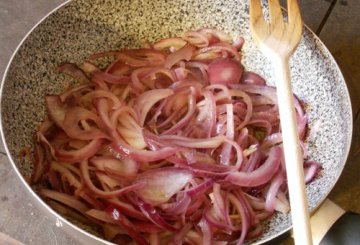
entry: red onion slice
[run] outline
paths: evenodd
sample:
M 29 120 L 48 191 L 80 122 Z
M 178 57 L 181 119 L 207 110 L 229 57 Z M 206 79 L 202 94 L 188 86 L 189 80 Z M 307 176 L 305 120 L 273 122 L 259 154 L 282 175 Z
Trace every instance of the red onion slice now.
M 149 244 L 141 235 L 136 229 L 134 225 L 130 223 L 130 221 L 126 219 L 126 218 L 119 210 L 112 206 L 109 206 L 106 210 L 106 211 L 110 216 L 111 217 L 118 222 L 118 223 L 127 233 L 130 237 L 140 245 L 149 245 Z
M 74 163 L 82 161 L 82 160 L 90 158 L 92 156 L 99 150 L 103 143 L 103 139 L 95 139 L 91 141 L 87 144 L 87 145 L 80 149 L 76 150 L 66 150 L 62 148 L 56 150 L 56 157 L 61 161 L 69 163 Z
M 140 126 L 143 126 L 147 115 L 151 108 L 158 102 L 168 97 L 173 94 L 174 94 L 173 90 L 169 89 L 153 89 L 155 90 L 150 90 L 145 92 L 140 96 L 137 99 L 136 107 L 140 118 L 139 121 Z
M 136 181 L 138 183 L 145 183 L 145 186 L 143 188 L 136 190 L 137 195 L 144 201 L 154 206 L 156 206 L 165 203 L 174 195 L 179 191 L 183 189 L 187 183 L 191 180 L 193 176 L 190 170 L 172 167 L 167 167 L 158 169 L 150 170 L 138 175 Z
M 73 107 L 67 110 L 63 123 L 63 128 L 68 136 L 75 139 L 86 140 L 105 138 L 109 138 L 103 131 L 98 128 L 103 127 L 102 123 L 99 117 L 95 113 L 85 109 L 81 107 Z M 79 125 L 81 121 L 90 121 L 95 123 L 97 127 L 92 126 L 88 129 L 81 129 Z
M 89 79 L 88 78 L 85 74 L 77 65 L 70 63 L 62 63 L 58 68 L 59 71 L 72 77 L 81 83 L 86 84 L 84 83 L 89 83 Z
M 242 75 L 243 69 L 240 64 L 240 63 L 233 60 L 229 58 L 224 58 L 226 59 L 218 59 L 209 64 L 207 71 L 208 71 L 209 81 L 212 84 L 220 84 L 239 83 L 240 79 Z
M 279 167 L 282 153 L 282 149 L 276 146 L 270 149 L 269 155 L 266 161 L 257 169 L 251 172 L 246 173 L 244 172 L 238 172 L 230 173 L 226 178 L 226 180 L 236 185 L 246 187 L 250 187 L 259 186 L 269 181 L 272 177 L 277 171 Z
M 46 103 L 47 113 L 48 111 L 49 115 L 54 122 L 61 128 L 63 128 L 63 122 L 66 114 L 66 110 L 65 106 L 62 102 L 60 98 L 60 96 L 54 95 L 50 95 L 52 96 L 47 96 L 45 97 Z
M 185 46 L 187 42 L 181 38 L 174 37 L 176 38 L 169 38 L 163 39 L 153 44 L 153 48 L 156 50 L 163 50 L 172 48 L 179 49 Z
M 98 210 L 96 209 L 91 209 L 87 211 L 86 212 L 87 215 L 100 221 L 112 224 L 117 224 L 117 221 L 113 219 L 109 216 L 107 212 Z
M 270 187 L 268 191 L 266 196 L 265 209 L 270 212 L 273 212 L 274 210 L 275 202 L 278 190 L 283 183 L 284 182 L 284 178 L 283 173 L 280 172 L 276 174 L 270 185 Z
M 160 149 L 156 151 L 144 150 L 140 150 L 133 147 L 129 145 L 123 141 L 119 139 L 117 142 L 113 142 L 111 145 L 111 149 L 115 152 L 116 152 L 123 156 L 132 158 L 133 160 L 141 162 L 152 162 L 168 158 L 174 154 L 178 151 L 178 148 L 174 147 L 165 147 Z
M 111 199 L 108 199 L 108 203 L 110 204 L 122 213 L 138 220 L 146 221 L 146 217 L 137 209 L 130 204 L 119 200 L 115 198 Z
M 177 231 L 177 229 L 171 225 L 166 222 L 158 213 L 155 208 L 150 205 L 150 204 L 143 202 L 139 202 L 139 207 L 143 214 L 156 225 L 163 229 L 168 230 L 173 232 Z
M 85 161 L 81 161 L 80 166 L 81 172 L 84 179 L 84 181 L 91 191 L 95 194 L 104 198 L 111 198 L 119 196 L 128 192 L 134 191 L 143 187 L 145 184 L 141 182 L 138 182 L 132 185 L 127 186 L 117 190 L 110 191 L 106 191 L 102 190 L 95 186 L 90 177 L 89 171 L 88 160 L 83 160 Z
M 261 85 L 265 85 L 266 83 L 264 79 L 259 75 L 255 73 L 250 71 L 245 71 L 247 72 L 244 72 L 241 78 L 241 82 L 245 84 Z
M 117 159 L 113 157 L 107 156 L 102 156 L 97 157 L 94 157 L 90 159 L 91 164 L 95 166 L 96 166 L 97 169 L 104 171 L 109 171 L 110 173 L 126 177 L 133 177 L 137 174 L 139 167 L 138 163 L 132 159 L 131 158 Z
M 166 58 L 164 66 L 166 67 L 164 68 L 170 68 L 180 61 L 183 60 L 189 61 L 191 58 L 195 49 L 195 47 L 194 46 L 190 44 L 186 44 L 186 45 L 173 53 L 172 53 Z
M 47 189 L 41 189 L 39 193 L 41 195 L 51 199 L 55 200 L 64 204 L 80 212 L 81 213 L 85 213 L 89 208 L 83 203 L 79 200 L 72 196 L 66 194 L 51 190 Z

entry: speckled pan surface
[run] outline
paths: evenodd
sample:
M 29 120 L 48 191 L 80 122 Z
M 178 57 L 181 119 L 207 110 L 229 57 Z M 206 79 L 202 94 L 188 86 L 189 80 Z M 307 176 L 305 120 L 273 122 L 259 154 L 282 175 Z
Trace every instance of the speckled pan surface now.
M 22 164 L 18 158 L 19 149 L 31 144 L 35 128 L 45 116 L 44 95 L 58 93 L 64 88 L 65 77 L 56 72 L 57 65 L 65 61 L 79 63 L 91 53 L 123 47 L 137 47 L 145 40 L 153 41 L 165 37 L 179 35 L 186 31 L 204 27 L 214 27 L 225 31 L 233 36 L 243 36 L 246 42 L 243 51 L 243 63 L 247 69 L 258 72 L 266 78 L 269 84 L 274 84 L 274 75 L 270 64 L 257 49 L 251 38 L 248 22 L 248 6 L 246 1 L 234 0 L 223 1 L 219 0 L 124 0 L 120 1 L 108 0 L 75 0 L 56 11 L 38 25 L 22 44 L 9 66 L 2 88 L 1 109 L 2 130 L 7 149 L 15 165 L 23 176 L 29 176 L 31 169 L 28 164 Z M 307 104 L 310 126 L 308 141 L 309 158 L 322 164 L 323 170 L 318 178 L 307 187 L 309 198 L 309 206 L 311 210 L 317 207 L 331 190 L 342 171 L 350 145 L 352 129 L 351 107 L 345 82 L 338 67 L 326 48 L 309 30 L 305 29 L 302 41 L 290 63 L 294 90 L 298 97 Z M 267 240 L 289 229 L 291 222 L 290 215 L 277 215 L 269 224 L 268 228 L 258 242 Z

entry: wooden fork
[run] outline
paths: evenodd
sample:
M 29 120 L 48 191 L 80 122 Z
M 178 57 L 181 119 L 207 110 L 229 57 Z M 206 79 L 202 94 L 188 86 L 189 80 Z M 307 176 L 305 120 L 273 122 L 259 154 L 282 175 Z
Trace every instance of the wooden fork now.
M 250 0 L 250 25 L 253 38 L 262 52 L 272 61 L 277 77 L 276 83 L 281 127 L 283 140 L 283 145 L 291 208 L 294 239 L 296 244 L 312 244 L 311 234 L 307 204 L 307 198 L 305 188 L 303 168 L 303 160 L 300 147 L 294 105 L 290 74 L 289 65 L 289 59 L 298 45 L 302 34 L 302 20 L 299 7 L 296 0 L 287 0 L 288 12 L 288 21 L 284 21 L 281 8 L 278 0 L 268 0 L 270 22 L 267 22 L 264 18 L 260 0 Z

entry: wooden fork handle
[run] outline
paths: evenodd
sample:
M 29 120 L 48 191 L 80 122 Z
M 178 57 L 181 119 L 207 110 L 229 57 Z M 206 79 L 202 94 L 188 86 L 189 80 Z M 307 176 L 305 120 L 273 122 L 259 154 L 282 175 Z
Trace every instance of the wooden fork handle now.
M 290 196 L 291 211 L 295 242 L 301 241 L 301 244 L 312 244 L 310 224 L 309 219 L 309 215 L 307 207 L 307 197 L 305 188 L 303 166 L 303 159 L 300 146 L 294 103 L 294 97 L 292 90 L 289 65 L 287 58 L 275 58 L 272 63 L 275 67 L 277 78 L 276 82 L 278 103 L 283 141 L 284 155 L 285 160 L 288 185 Z

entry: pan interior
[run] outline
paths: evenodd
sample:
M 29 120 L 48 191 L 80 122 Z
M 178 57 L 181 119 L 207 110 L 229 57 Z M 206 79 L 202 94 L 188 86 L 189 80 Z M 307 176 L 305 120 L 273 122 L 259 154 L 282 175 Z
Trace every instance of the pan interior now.
M 264 76 L 270 85 L 275 84 L 271 65 L 257 49 L 251 38 L 248 23 L 248 4 L 241 1 L 199 0 L 171 1 L 153 0 L 94 1 L 78 0 L 71 2 L 55 12 L 43 21 L 27 38 L 22 44 L 12 61 L 3 84 L 1 103 L 2 128 L 7 148 L 16 166 L 26 180 L 32 172 L 30 163 L 19 161 L 19 150 L 26 146 L 31 146 L 36 126 L 45 118 L 44 95 L 61 92 L 69 79 L 56 72 L 57 65 L 65 61 L 81 64 L 82 60 L 94 52 L 118 49 L 124 47 L 138 47 L 145 41 L 154 41 L 161 38 L 180 35 L 186 31 L 206 27 L 216 28 L 225 31 L 234 37 L 241 36 L 246 40 L 243 50 L 243 63 L 246 69 L 254 71 Z M 339 176 L 345 163 L 350 144 L 352 125 L 351 107 L 345 82 L 338 67 L 329 52 L 312 32 L 305 28 L 303 37 L 299 47 L 291 60 L 291 69 L 294 92 L 306 105 L 310 126 L 307 143 L 309 159 L 321 163 L 323 168 L 318 178 L 307 186 L 310 210 L 315 209 L 329 193 Z M 277 214 L 269 223 L 264 233 L 257 241 L 264 241 L 280 234 L 289 229 L 291 225 L 291 215 Z

